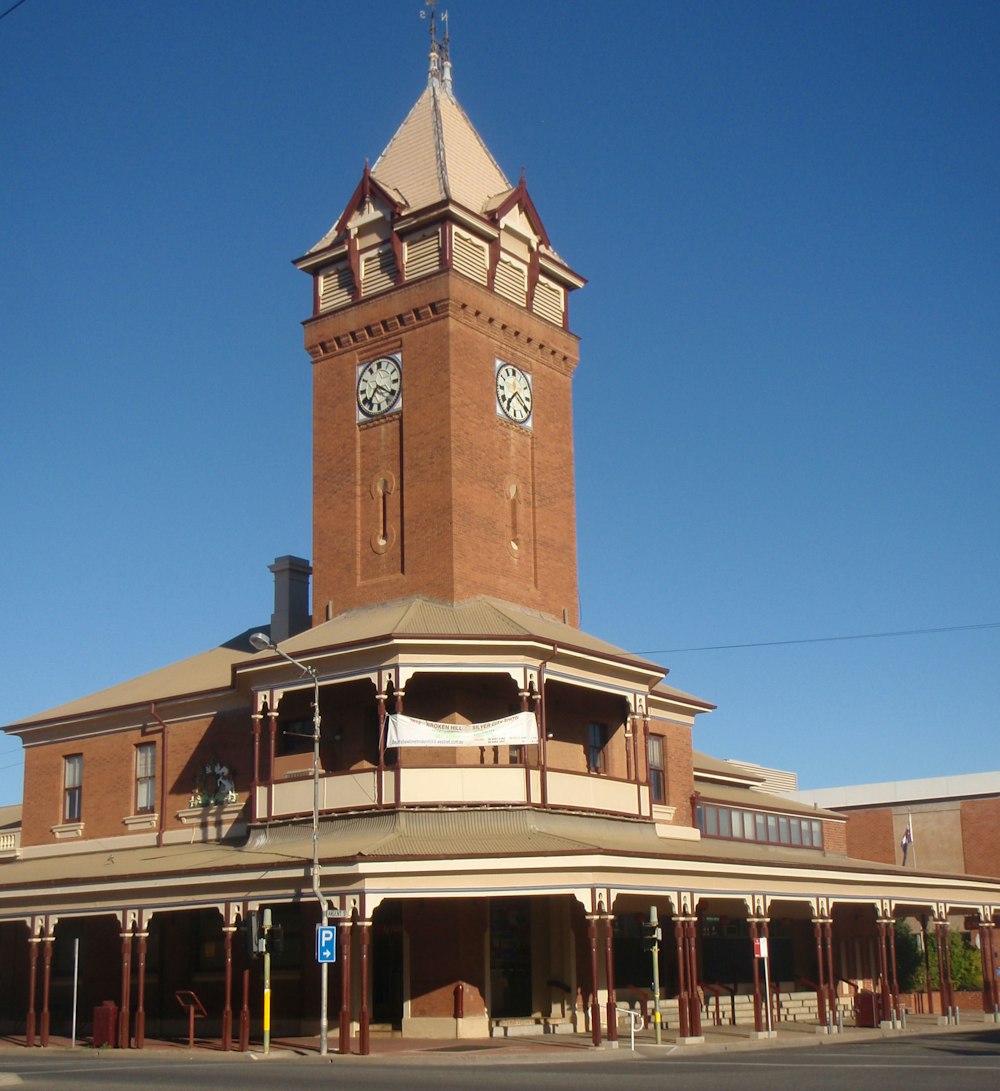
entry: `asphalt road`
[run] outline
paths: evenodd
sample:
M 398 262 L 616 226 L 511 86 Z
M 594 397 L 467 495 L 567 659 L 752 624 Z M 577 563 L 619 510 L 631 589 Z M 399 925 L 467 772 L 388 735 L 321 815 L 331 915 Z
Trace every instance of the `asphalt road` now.
M 242 1055 L 99 1053 L 87 1051 L 52 1053 L 6 1050 L 0 1055 L 0 1088 L 12 1086 L 49 1091 L 112 1091 L 118 1089 L 177 1091 L 206 1087 L 219 1091 L 290 1088 L 303 1091 L 316 1087 L 376 1091 L 448 1091 L 473 1087 L 478 1091 L 533 1091 L 538 1088 L 596 1091 L 625 1088 L 665 1087 L 673 1091 L 711 1091 L 732 1086 L 744 1091 L 858 1091 L 869 1088 L 879 1091 L 998 1091 L 1000 1087 L 1000 1032 L 974 1031 L 827 1046 L 700 1053 L 647 1049 L 632 1053 L 573 1052 L 554 1062 L 548 1055 L 526 1063 L 523 1055 L 485 1051 L 449 1055 L 447 1061 L 428 1053 L 403 1053 L 391 1059 L 275 1056 L 257 1061 Z

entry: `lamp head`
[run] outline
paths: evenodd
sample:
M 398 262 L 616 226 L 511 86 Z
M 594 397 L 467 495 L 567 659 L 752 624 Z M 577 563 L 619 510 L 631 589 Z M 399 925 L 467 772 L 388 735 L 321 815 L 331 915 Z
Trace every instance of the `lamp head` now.
M 275 646 L 267 635 L 261 632 L 256 632 L 249 635 L 249 642 L 255 650 L 260 651 L 276 648 Z

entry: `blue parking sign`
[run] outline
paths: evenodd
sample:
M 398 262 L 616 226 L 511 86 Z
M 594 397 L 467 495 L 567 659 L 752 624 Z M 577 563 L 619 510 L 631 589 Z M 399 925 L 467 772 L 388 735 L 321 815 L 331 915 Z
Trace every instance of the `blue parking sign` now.
M 330 926 L 316 925 L 316 959 L 318 963 L 336 963 L 336 927 Z

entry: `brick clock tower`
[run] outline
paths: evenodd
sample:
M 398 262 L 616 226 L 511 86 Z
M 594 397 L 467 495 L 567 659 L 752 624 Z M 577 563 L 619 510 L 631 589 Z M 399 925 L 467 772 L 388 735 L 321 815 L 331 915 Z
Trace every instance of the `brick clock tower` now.
M 584 283 L 555 253 L 523 181 L 512 187 L 453 96 L 447 42 L 437 42 L 433 33 L 428 85 L 376 163 L 364 175 L 335 226 L 295 265 L 313 277 L 313 315 L 305 324 L 305 343 L 314 365 L 314 625 L 354 608 L 417 595 L 452 603 L 486 595 L 578 624 L 571 381 L 578 358 L 577 338 L 567 330 L 567 294 Z

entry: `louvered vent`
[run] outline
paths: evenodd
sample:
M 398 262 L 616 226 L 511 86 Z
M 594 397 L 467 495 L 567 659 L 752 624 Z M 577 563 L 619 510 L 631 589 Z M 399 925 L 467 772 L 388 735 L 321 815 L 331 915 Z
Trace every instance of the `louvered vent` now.
M 320 275 L 320 310 L 324 311 L 345 306 L 353 300 L 353 279 L 347 262 L 330 267 Z
M 362 256 L 362 295 L 367 296 L 394 287 L 396 274 L 396 263 L 391 247 L 385 247 Z
M 540 277 L 536 285 L 533 304 L 535 312 L 544 318 L 558 325 L 562 326 L 564 317 L 564 291 L 560 286 L 544 278 Z
M 527 275 L 527 268 L 502 257 L 498 262 L 495 275 L 494 286 L 497 294 L 523 306 L 526 304 Z
M 438 270 L 440 266 L 440 239 L 439 232 L 435 231 L 429 235 L 413 241 L 407 242 L 405 252 L 405 276 L 408 281 Z
M 458 231 L 454 231 L 454 244 L 453 263 L 455 270 L 483 285 L 488 283 L 488 274 L 487 248 L 486 244 Z

